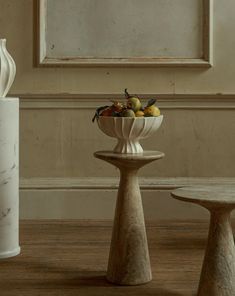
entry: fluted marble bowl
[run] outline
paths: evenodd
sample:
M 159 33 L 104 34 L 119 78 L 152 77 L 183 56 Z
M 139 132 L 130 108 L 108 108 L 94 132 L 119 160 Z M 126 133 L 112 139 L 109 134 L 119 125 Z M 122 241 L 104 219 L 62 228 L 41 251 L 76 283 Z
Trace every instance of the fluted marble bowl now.
M 101 130 L 107 135 L 111 137 L 117 138 L 118 142 L 113 151 L 117 153 L 142 153 L 143 149 L 139 142 L 139 140 L 149 137 L 157 131 L 161 124 L 163 119 L 163 115 L 156 117 L 112 117 L 100 116 L 98 119 L 98 125 Z

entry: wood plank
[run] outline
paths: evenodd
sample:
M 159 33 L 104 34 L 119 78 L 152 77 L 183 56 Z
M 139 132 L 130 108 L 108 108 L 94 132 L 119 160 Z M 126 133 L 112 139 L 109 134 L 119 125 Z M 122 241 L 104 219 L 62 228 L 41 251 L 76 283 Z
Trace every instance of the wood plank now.
M 23 253 L 17 257 L 1 261 L 0 278 L 0 295 L 8 296 L 15 295 L 33 296 L 44 295 L 61 295 L 65 296 L 76 295 L 82 296 L 95 295 L 99 296 L 114 295 L 127 295 L 182 296 L 194 295 L 197 289 L 208 229 L 208 221 L 167 221 L 147 222 L 147 229 L 153 277 L 153 281 L 146 285 L 131 287 L 116 286 L 106 282 L 105 278 L 111 235 L 111 221 L 81 221 L 73 220 L 63 221 L 51 220 L 35 221 L 27 220 L 21 222 L 20 240 Z

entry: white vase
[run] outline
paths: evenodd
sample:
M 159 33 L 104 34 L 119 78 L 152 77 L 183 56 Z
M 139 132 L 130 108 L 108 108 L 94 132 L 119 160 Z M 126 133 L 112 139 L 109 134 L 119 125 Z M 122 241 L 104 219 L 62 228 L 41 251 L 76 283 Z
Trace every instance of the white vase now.
M 19 98 L 0 98 L 0 258 L 5 258 L 14 256 L 20 253 L 19 240 L 19 154 Z
M 6 48 L 6 39 L 0 39 L 0 98 L 6 96 L 14 80 L 16 72 L 16 68 L 15 63 L 13 59 L 8 52 Z

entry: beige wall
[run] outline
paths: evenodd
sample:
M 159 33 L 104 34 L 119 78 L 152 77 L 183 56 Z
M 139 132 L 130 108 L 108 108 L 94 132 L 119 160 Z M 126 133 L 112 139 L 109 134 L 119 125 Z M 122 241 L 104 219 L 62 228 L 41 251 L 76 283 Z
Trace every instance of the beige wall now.
M 235 23 L 234 15 L 235 3 L 231 0 L 224 1 L 214 0 L 214 42 L 213 47 L 214 65 L 211 69 L 188 68 L 33 68 L 34 44 L 33 0 L 0 0 L 0 38 L 7 38 L 7 46 L 17 64 L 17 76 L 11 92 L 21 97 L 20 139 L 21 208 L 21 217 L 30 218 L 57 218 L 61 217 L 72 218 L 111 218 L 113 213 L 116 179 L 118 172 L 107 164 L 93 158 L 93 151 L 112 148 L 114 141 L 102 134 L 91 120 L 95 107 L 104 103 L 110 94 L 120 94 L 126 86 L 133 93 L 159 95 L 159 105 L 164 115 L 164 123 L 155 137 L 145 141 L 144 145 L 146 149 L 157 149 L 166 152 L 165 159 L 154 163 L 143 169 L 140 173 L 147 219 L 164 218 L 205 217 L 205 212 L 196 207 L 179 203 L 171 200 L 169 193 L 172 188 L 186 184 L 210 183 L 214 184 L 222 181 L 234 184 L 235 139 L 234 135 L 235 125 L 235 79 L 235 43 L 233 39 Z

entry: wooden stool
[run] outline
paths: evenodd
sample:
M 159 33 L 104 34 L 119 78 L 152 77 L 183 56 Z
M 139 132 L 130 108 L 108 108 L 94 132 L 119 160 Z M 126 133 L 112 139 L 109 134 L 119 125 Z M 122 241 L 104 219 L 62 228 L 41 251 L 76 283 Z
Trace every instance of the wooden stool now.
M 211 186 L 201 187 L 187 187 L 175 190 L 172 192 L 172 196 L 177 199 L 188 202 L 192 202 L 200 205 L 209 210 L 211 215 L 208 239 L 200 280 L 198 291 L 198 296 L 230 296 L 235 295 L 235 250 L 233 234 L 230 222 L 230 213 L 235 207 L 235 187 Z
M 152 279 L 147 241 L 142 203 L 137 174 L 139 168 L 153 161 L 163 157 L 164 153 L 156 151 L 148 151 L 138 154 L 120 154 L 104 151 L 99 151 L 94 154 L 95 157 L 106 161 L 118 167 L 120 171 L 120 181 L 117 199 L 110 252 L 107 274 L 107 280 L 113 283 L 121 285 L 135 285 L 147 283 Z

